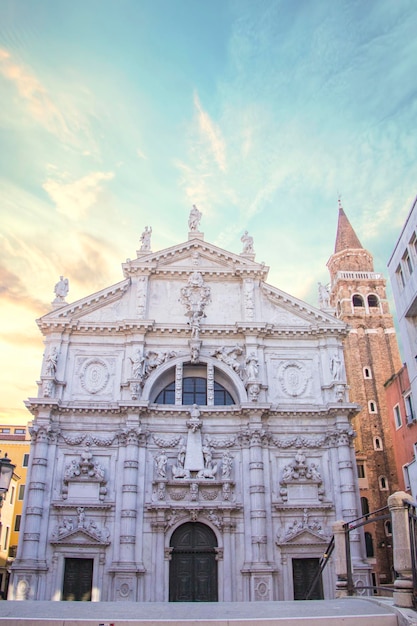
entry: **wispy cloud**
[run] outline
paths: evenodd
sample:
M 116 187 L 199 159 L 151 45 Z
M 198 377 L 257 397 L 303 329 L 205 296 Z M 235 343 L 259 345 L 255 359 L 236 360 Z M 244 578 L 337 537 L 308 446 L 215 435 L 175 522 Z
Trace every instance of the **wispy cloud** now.
M 10 53 L 4 49 L 0 49 L 0 73 L 8 80 L 13 83 L 35 121 L 42 125 L 45 129 L 62 139 L 67 138 L 70 133 L 63 115 L 55 103 L 45 87 L 33 73 L 24 65 L 15 61 Z
M 23 306 L 32 310 L 34 314 L 39 315 L 45 311 L 45 303 L 33 296 L 30 290 L 30 284 L 22 280 L 18 274 L 10 270 L 3 265 L 0 265 L 0 299 L 6 302 Z
M 90 173 L 75 181 L 66 182 L 68 174 L 59 175 L 49 179 L 43 183 L 42 187 L 48 194 L 55 204 L 57 211 L 76 221 L 85 217 L 97 201 L 99 196 L 103 189 L 102 182 L 110 180 L 114 177 L 114 172 L 103 172 L 97 171 Z
M 226 145 L 220 129 L 213 121 L 208 114 L 203 108 L 197 93 L 194 96 L 194 103 L 197 113 L 199 127 L 202 139 L 207 141 L 209 148 L 217 166 L 222 172 L 226 172 Z

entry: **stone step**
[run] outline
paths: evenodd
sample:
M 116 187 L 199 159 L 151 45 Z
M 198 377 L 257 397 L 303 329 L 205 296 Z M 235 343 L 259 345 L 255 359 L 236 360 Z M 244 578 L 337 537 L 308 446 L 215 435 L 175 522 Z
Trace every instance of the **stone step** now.
M 393 608 L 368 599 L 345 598 L 340 600 L 318 601 L 218 603 L 177 603 L 67 602 L 22 602 L 8 601 L 0 602 L 0 626 L 169 626 L 349 626 L 398 626 L 397 616 Z

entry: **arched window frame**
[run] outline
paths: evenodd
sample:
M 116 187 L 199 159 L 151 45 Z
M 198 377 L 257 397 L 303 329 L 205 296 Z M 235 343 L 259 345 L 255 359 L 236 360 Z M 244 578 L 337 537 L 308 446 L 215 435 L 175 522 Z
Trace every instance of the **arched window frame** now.
M 354 311 L 355 309 L 356 308 L 365 308 L 365 303 L 364 298 L 361 294 L 357 293 L 353 294 L 352 295 L 352 307 Z
M 363 374 L 365 379 L 372 379 L 372 370 L 370 366 L 365 366 L 363 369 Z
M 369 413 L 373 414 L 377 413 L 377 406 L 375 401 L 374 400 L 370 400 L 369 402 L 368 400 L 368 409 Z
M 209 369 L 214 369 L 214 381 L 220 383 L 231 395 L 237 404 L 241 404 L 248 401 L 248 394 L 243 382 L 239 376 L 228 366 L 217 359 L 201 356 L 199 365 L 193 365 L 188 361 L 184 361 L 184 357 L 176 357 L 163 364 L 151 373 L 146 380 L 142 393 L 142 400 L 154 403 L 157 396 L 168 384 L 175 381 L 178 365 L 179 371 L 182 369 L 181 379 L 185 376 L 188 369 L 193 372 L 197 376 L 201 375 L 206 376 Z M 215 406 L 210 403 L 210 406 Z
M 369 502 L 368 498 L 364 497 L 362 497 L 360 498 L 362 514 L 364 516 L 369 514 Z
M 379 309 L 380 307 L 380 301 L 379 297 L 375 294 L 372 293 L 367 295 L 367 305 L 369 310 Z
M 387 491 L 389 490 L 389 486 L 388 481 L 386 477 L 382 475 L 383 476 L 379 476 L 378 481 L 379 485 L 379 489 L 382 491 Z
M 383 449 L 383 444 L 382 440 L 380 436 L 375 436 L 373 439 L 374 450 L 378 451 L 382 451 Z

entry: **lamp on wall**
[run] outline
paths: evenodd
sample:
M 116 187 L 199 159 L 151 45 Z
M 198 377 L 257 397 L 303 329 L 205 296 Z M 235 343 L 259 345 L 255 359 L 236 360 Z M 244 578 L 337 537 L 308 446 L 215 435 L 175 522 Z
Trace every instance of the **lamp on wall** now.
M 3 495 L 8 491 L 12 477 L 14 471 L 16 466 L 11 462 L 6 453 L 4 457 L 0 459 L 0 505 L 3 499 Z

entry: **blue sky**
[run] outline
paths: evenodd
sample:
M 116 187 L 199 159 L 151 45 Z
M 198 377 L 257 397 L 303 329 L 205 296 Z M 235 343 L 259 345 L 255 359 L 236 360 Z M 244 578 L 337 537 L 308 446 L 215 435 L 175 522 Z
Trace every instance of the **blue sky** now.
M 2 0 L 0 7 L 0 189 L 1 348 L 3 367 L 0 382 L 0 414 L 3 420 L 28 418 L 22 400 L 35 394 L 44 345 L 34 320 L 47 311 L 60 273 L 70 280 L 69 302 L 122 279 L 120 264 L 128 257 L 134 257 L 145 224 L 153 227 L 152 249 L 156 251 L 187 239 L 187 218 L 193 203 L 203 212 L 201 227 L 207 240 L 234 252 L 241 252 L 240 237 L 246 228 L 254 238 L 257 259 L 271 267 L 268 282 L 317 306 L 317 281 L 328 282 L 326 263 L 333 250 L 337 221 L 338 196 L 363 245 L 375 256 L 375 270 L 387 274 L 386 264 L 416 192 L 417 116 L 417 2 L 411 0 L 39 0 Z

